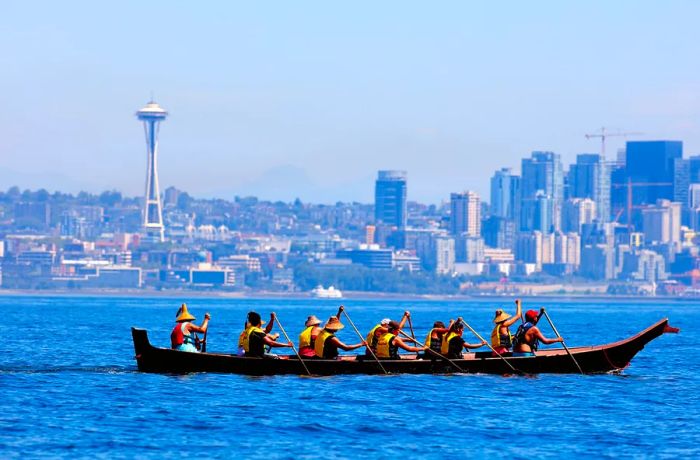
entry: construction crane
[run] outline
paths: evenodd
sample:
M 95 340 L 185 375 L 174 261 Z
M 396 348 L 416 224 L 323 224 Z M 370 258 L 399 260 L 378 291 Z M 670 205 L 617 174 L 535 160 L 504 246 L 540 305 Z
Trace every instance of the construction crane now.
M 632 191 L 633 187 L 666 187 L 673 186 L 673 182 L 632 182 L 631 178 L 629 178 L 626 183 L 620 184 L 610 184 L 611 188 L 618 188 L 627 187 L 626 208 L 620 208 L 615 217 L 612 223 L 617 223 L 622 214 L 626 209 L 627 213 L 627 221 L 628 233 L 631 233 L 632 229 L 632 209 L 644 208 L 646 206 L 633 206 L 633 196 Z
M 637 132 L 608 132 L 605 127 L 601 127 L 599 132 L 587 134 L 585 134 L 585 139 L 597 138 L 601 138 L 601 156 L 605 159 L 606 149 L 605 150 L 606 143 L 606 139 L 609 137 L 625 137 L 635 135 L 642 135 L 645 133 Z

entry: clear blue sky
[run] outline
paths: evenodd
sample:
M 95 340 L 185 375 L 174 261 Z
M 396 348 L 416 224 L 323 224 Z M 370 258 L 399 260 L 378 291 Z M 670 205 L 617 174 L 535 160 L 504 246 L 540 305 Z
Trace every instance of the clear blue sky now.
M 118 189 L 128 194 L 142 194 L 145 172 L 144 134 L 133 115 L 155 93 L 155 99 L 172 114 L 161 128 L 160 188 L 173 185 L 197 196 L 259 194 L 264 197 L 329 202 L 339 199 L 371 202 L 376 169 L 406 169 L 409 175 L 409 199 L 433 202 L 448 198 L 450 192 L 471 189 L 486 195 L 493 170 L 506 165 L 519 169 L 520 159 L 534 149 L 560 152 L 567 163 L 581 152 L 598 151 L 599 143 L 584 139 L 584 134 L 603 126 L 647 133 L 643 138 L 684 140 L 686 156 L 700 153 L 700 1 L 478 2 L 302 2 L 142 2 L 14 2 L 3 4 L 0 29 L 0 190 L 13 185 L 72 191 Z M 613 153 L 624 141 L 614 138 L 607 149 Z

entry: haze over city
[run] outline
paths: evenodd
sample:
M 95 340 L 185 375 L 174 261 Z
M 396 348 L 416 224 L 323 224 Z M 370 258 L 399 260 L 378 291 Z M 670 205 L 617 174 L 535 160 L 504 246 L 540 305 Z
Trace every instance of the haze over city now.
M 256 195 L 266 199 L 330 202 L 337 200 L 370 202 L 376 169 L 406 169 L 410 179 L 409 199 L 427 202 L 446 200 L 452 191 L 471 189 L 487 196 L 489 175 L 502 166 L 518 168 L 520 159 L 534 150 L 555 150 L 567 164 L 579 153 L 599 151 L 599 142 L 583 136 L 601 127 L 646 133 L 638 138 L 683 140 L 687 154 L 700 154 L 697 45 L 699 36 L 694 23 L 700 9 L 696 2 L 634 2 L 588 2 L 573 6 L 556 2 L 491 4 L 388 2 L 345 5 L 311 2 L 299 4 L 219 4 L 197 9 L 169 2 L 126 2 L 108 9 L 88 2 L 5 5 L 1 18 L 0 134 L 3 159 L 0 180 L 7 185 L 74 192 L 116 189 L 133 196 L 143 193 L 144 134 L 132 114 L 152 96 L 172 114 L 161 130 L 160 174 L 163 188 L 172 185 L 198 196 Z M 609 157 L 625 144 L 623 137 L 609 141 Z

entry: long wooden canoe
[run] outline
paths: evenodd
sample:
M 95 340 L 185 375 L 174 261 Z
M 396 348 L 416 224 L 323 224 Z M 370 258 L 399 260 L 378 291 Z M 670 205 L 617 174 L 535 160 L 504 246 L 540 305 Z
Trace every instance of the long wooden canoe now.
M 282 355 L 279 359 L 244 357 L 229 354 L 211 353 L 194 353 L 156 347 L 150 344 L 146 329 L 131 328 L 138 368 L 142 372 L 180 374 L 198 372 L 230 373 L 251 375 L 306 374 L 304 367 L 296 356 Z M 391 374 L 407 373 L 418 374 L 469 373 L 514 374 L 506 361 L 512 365 L 518 373 L 534 374 L 541 373 L 579 373 L 572 359 L 563 349 L 540 350 L 535 357 L 514 357 L 505 353 L 506 362 L 498 357 L 492 357 L 490 352 L 466 353 L 463 359 L 455 360 L 451 363 L 441 358 L 429 358 L 421 359 L 414 354 L 404 355 L 398 360 L 382 360 L 383 367 Z M 632 358 L 649 342 L 666 332 L 679 332 L 668 324 L 668 319 L 663 319 L 630 338 L 606 345 L 569 348 L 584 373 L 603 373 L 620 371 L 628 366 Z M 361 374 L 383 374 L 382 370 L 372 358 L 345 356 L 338 360 L 304 359 L 304 363 L 313 375 Z

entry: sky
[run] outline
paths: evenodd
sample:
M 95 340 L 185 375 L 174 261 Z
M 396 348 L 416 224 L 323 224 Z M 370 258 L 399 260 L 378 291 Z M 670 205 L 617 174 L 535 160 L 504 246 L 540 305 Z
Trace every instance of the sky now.
M 351 1 L 187 2 L 183 1 L 39 2 L 5 1 L 0 19 L 0 187 L 42 188 L 72 192 L 118 190 L 127 195 L 143 195 L 146 167 L 144 132 L 133 114 L 153 97 L 171 114 L 160 129 L 159 173 L 161 189 L 172 185 L 197 197 L 258 196 L 265 199 L 332 203 L 339 200 L 373 202 L 373 183 L 378 169 L 399 169 L 408 171 L 408 199 L 435 204 L 448 199 L 451 192 L 475 190 L 488 202 L 489 178 L 500 167 L 520 168 L 520 160 L 535 149 L 559 152 L 567 166 L 579 153 L 600 151 L 600 141 L 583 136 L 604 126 L 611 130 L 643 133 L 629 139 L 682 139 L 685 156 L 700 154 L 700 62 L 698 58 L 700 2 L 690 1 L 497 1 L 491 2 Z M 625 137 L 608 139 L 608 158 L 624 145 Z

